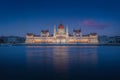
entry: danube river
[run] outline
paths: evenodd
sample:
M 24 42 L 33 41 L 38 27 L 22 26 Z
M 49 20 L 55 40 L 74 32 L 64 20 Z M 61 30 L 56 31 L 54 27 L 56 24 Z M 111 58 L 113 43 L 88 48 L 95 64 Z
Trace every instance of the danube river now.
M 0 47 L 0 80 L 120 80 L 120 46 L 3 46 L 5 47 Z

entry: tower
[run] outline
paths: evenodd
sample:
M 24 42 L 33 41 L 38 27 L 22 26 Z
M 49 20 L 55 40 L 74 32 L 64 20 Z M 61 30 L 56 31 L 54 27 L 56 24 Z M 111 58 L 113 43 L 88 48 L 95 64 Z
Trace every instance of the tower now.
M 82 32 L 80 27 L 80 38 L 82 38 Z
M 56 25 L 54 25 L 54 35 L 53 35 L 55 38 L 56 34 Z
M 68 24 L 66 27 L 66 37 L 70 36 L 69 35 L 68 30 Z

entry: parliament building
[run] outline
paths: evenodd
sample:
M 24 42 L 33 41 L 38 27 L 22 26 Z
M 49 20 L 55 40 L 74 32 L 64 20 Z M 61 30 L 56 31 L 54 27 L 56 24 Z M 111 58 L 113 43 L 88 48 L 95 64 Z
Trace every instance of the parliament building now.
M 73 30 L 73 34 L 69 34 L 68 27 L 67 25 L 65 30 L 65 28 L 63 24 L 60 24 L 56 29 L 56 26 L 54 26 L 54 33 L 51 35 L 49 31 L 50 30 L 42 30 L 40 33 L 40 35 L 35 35 L 31 33 L 27 33 L 26 35 L 26 39 L 25 43 L 28 44 L 36 44 L 34 43 L 38 44 L 42 43 L 46 43 L 51 44 L 49 43 L 54 44 L 70 44 L 79 43 L 94 44 L 98 44 L 98 37 L 97 33 L 91 33 L 87 35 L 82 35 L 82 33 L 81 29 L 77 30 Z

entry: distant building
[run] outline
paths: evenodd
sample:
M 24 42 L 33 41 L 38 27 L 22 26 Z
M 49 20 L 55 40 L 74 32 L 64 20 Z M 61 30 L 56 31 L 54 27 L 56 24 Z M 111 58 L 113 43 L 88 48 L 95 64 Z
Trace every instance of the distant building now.
M 0 36 L 1 41 L 2 39 L 4 43 L 24 43 L 25 42 L 25 38 L 24 37 L 12 36 L 2 36 L 1 38 Z
M 113 36 L 108 38 L 108 43 L 116 43 L 116 38 Z
M 104 44 L 109 43 L 109 37 L 107 36 L 99 36 L 98 39 L 100 44 Z
M 120 43 L 120 36 L 115 36 L 116 43 Z
M 27 33 L 26 35 L 26 39 L 25 43 L 29 44 L 30 43 L 56 43 L 60 44 L 69 43 L 86 43 L 97 44 L 98 42 L 98 37 L 97 33 L 91 33 L 87 35 L 82 35 L 82 33 L 81 29 L 77 30 L 73 30 L 73 35 L 70 35 L 68 31 L 68 27 L 66 27 L 66 30 L 63 24 L 60 24 L 56 30 L 56 26 L 54 26 L 54 31 L 53 35 L 50 35 L 49 30 L 42 30 L 40 34 L 41 35 L 35 35 L 31 33 Z
M 99 36 L 98 39 L 100 44 L 119 44 L 120 42 L 120 36 Z
M 17 42 L 17 38 L 13 36 L 9 37 L 8 36 L 7 42 L 10 43 L 16 43 Z
M 0 38 L 0 43 L 4 43 L 4 40 Z

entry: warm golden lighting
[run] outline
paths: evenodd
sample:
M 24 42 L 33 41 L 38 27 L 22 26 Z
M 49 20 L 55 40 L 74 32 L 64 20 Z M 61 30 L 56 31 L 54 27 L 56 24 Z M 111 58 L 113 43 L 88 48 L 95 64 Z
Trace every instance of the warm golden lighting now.
M 82 35 L 82 34 L 81 30 L 73 30 L 74 35 L 73 33 L 73 35 L 69 35 L 67 26 L 66 29 L 64 28 L 62 24 L 60 24 L 60 26 L 59 26 L 57 31 L 55 27 L 54 30 L 53 36 L 52 34 L 51 36 L 48 30 L 43 30 L 41 31 L 41 35 L 38 36 L 33 34 L 28 33 L 26 36 L 26 43 L 29 43 L 27 44 L 32 43 L 57 43 L 61 44 L 70 43 L 89 43 L 94 44 L 92 43 L 97 44 L 98 42 L 98 36 L 95 32 L 94 34 L 92 33 L 91 33 L 87 35 Z

